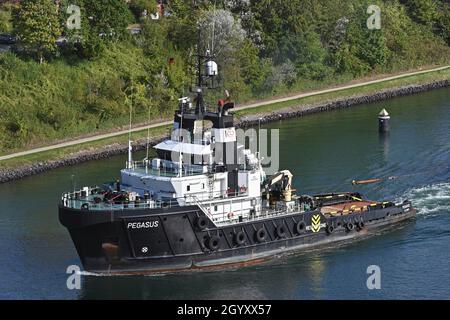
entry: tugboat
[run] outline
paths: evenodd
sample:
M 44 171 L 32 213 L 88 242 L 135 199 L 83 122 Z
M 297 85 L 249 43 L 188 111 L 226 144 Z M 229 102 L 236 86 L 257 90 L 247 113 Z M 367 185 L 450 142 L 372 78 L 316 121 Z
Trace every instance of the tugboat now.
M 262 262 L 278 254 L 297 252 L 313 247 L 361 237 L 376 230 L 384 229 L 415 217 L 416 211 L 408 200 L 398 203 L 387 201 L 371 201 L 354 192 L 311 195 L 296 195 L 292 185 L 293 176 L 289 170 L 282 170 L 267 178 L 259 154 L 238 143 L 232 110 L 235 105 L 227 99 L 220 100 L 216 110 L 209 111 L 204 100 L 205 83 L 218 75 L 218 67 L 209 51 L 198 58 L 198 83 L 193 104 L 189 97 L 181 98 L 179 108 L 175 113 L 172 137 L 154 146 L 157 157 L 133 162 L 131 143 L 125 168 L 121 170 L 121 177 L 118 181 L 63 194 L 59 206 L 59 220 L 68 230 L 74 243 L 84 269 L 91 272 L 114 274 L 140 274 L 242 266 Z M 210 127 L 204 126 L 209 121 Z

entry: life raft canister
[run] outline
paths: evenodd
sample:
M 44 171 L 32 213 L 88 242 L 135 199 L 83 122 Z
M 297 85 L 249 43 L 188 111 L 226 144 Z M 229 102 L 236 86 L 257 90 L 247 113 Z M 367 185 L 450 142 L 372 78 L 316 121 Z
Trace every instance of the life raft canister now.
M 262 227 L 256 231 L 255 234 L 256 241 L 262 243 L 260 242 L 264 242 L 266 238 L 266 232 L 264 228 L 265 227 Z
M 209 237 L 207 241 L 207 247 L 212 251 L 216 251 L 219 247 L 220 243 L 220 239 L 217 235 L 213 235 Z
M 245 242 L 245 235 L 243 231 L 242 230 L 235 232 L 234 239 L 235 243 L 239 246 L 243 245 Z
M 196 227 L 201 231 L 202 231 L 207 228 L 208 223 L 208 219 L 204 216 L 198 216 L 195 222 Z

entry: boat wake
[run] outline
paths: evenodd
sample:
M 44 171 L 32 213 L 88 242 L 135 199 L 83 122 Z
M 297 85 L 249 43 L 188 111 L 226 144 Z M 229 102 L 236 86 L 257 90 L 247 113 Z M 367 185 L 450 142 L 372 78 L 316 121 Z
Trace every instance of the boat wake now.
M 85 271 L 80 271 L 76 273 L 82 276 L 86 276 L 99 277 L 105 277 L 110 276 L 110 274 L 104 273 L 97 273 Z
M 407 199 L 411 200 L 413 207 L 418 210 L 418 215 L 427 215 L 434 214 L 438 212 L 450 212 L 450 182 L 445 182 L 411 189 L 401 196 L 400 201 Z
M 143 273 L 141 274 L 137 273 L 133 274 L 125 273 L 98 273 L 86 271 L 80 271 L 76 273 L 82 276 L 95 277 L 122 277 L 135 276 L 156 277 L 162 277 L 167 275 L 167 273 Z

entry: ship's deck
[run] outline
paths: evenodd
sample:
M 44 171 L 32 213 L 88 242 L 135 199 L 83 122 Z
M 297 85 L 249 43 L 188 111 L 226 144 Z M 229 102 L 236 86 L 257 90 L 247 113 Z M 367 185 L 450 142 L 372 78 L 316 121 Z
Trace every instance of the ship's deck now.
M 350 213 L 367 211 L 368 206 L 375 206 L 380 204 L 379 202 L 369 201 L 353 201 L 351 202 L 347 202 L 328 205 L 321 207 L 321 213 L 325 215 L 338 216 L 342 215 L 346 215 Z

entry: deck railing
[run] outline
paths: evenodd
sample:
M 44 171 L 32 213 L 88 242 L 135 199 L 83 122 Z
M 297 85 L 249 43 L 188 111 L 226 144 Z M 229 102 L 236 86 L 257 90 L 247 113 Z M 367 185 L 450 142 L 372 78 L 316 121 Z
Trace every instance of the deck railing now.
M 105 188 L 101 188 L 97 186 L 93 187 L 86 187 L 80 190 L 62 194 L 61 202 L 64 207 L 75 209 L 104 210 L 119 210 L 142 209 L 167 208 L 177 207 L 185 205 L 199 205 L 206 206 L 215 200 L 228 199 L 235 199 L 247 196 L 247 190 L 243 191 L 221 192 L 215 191 L 211 193 L 209 192 L 204 192 L 188 193 L 185 197 L 162 200 L 145 199 L 141 197 L 136 201 L 114 201 L 114 199 L 106 200 L 102 198 L 102 194 L 97 194 L 98 191 L 103 190 L 105 193 L 108 189 L 112 190 L 114 183 L 105 184 Z
M 128 161 L 125 166 L 134 170 L 138 170 L 146 173 L 152 175 L 158 176 L 175 177 L 179 176 L 180 169 L 176 163 L 167 164 L 163 162 L 157 167 L 152 165 L 150 161 L 145 160 L 141 161 L 134 161 L 130 163 Z M 190 176 L 208 174 L 213 172 L 212 166 L 208 165 L 195 165 L 183 164 L 181 172 L 181 176 Z

